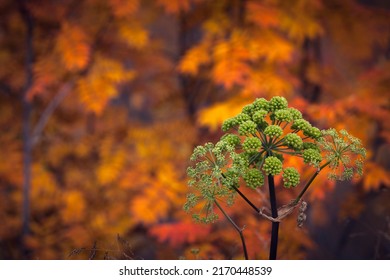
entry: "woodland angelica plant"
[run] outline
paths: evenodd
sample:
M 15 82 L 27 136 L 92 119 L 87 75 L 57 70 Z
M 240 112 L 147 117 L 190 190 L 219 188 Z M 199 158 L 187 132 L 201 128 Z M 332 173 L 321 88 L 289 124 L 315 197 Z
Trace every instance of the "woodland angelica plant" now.
M 362 175 L 366 152 L 359 139 L 350 135 L 344 130 L 338 132 L 334 129 L 321 130 L 314 126 L 304 119 L 301 112 L 294 108 L 288 107 L 288 101 L 283 97 L 274 97 L 268 101 L 263 98 L 256 99 L 252 104 L 244 106 L 241 113 L 234 117 L 226 120 L 222 125 L 222 129 L 225 133 L 217 143 L 209 143 L 195 148 L 191 157 L 193 165 L 188 168 L 189 184 L 191 191 L 187 196 L 187 200 L 184 206 L 184 210 L 192 213 L 194 219 L 199 222 L 208 223 L 214 222 L 219 218 L 214 208 L 218 208 L 239 233 L 241 238 L 245 258 L 248 258 L 243 232 L 224 210 L 219 201 L 226 201 L 229 206 L 233 205 L 237 195 L 243 199 L 263 218 L 270 220 L 272 224 L 269 259 L 276 259 L 279 227 L 279 223 L 299 205 L 298 226 L 301 226 L 306 217 L 304 213 L 307 204 L 301 199 L 318 174 L 326 168 L 329 179 L 338 180 L 348 180 Z M 254 189 L 262 187 L 266 181 L 268 185 L 271 210 L 264 207 L 259 208 L 246 196 L 240 190 L 240 186 L 244 186 Z M 297 197 L 288 204 L 277 209 L 274 176 L 282 176 L 283 187 L 287 189 L 300 187 L 301 191 Z M 316 171 L 305 183 L 301 185 L 301 176 L 295 167 L 284 165 L 285 157 L 300 157 L 304 163 L 315 167 Z

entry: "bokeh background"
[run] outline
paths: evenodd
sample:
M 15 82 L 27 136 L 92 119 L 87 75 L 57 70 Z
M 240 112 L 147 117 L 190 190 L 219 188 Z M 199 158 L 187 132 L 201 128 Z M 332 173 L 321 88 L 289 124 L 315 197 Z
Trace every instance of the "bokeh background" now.
M 221 136 L 220 125 L 223 120 L 238 113 L 244 105 L 259 97 L 283 96 L 318 128 L 344 128 L 361 139 L 368 151 L 364 177 L 352 182 L 334 183 L 319 175 L 305 199 L 308 203 L 307 220 L 302 229 L 296 226 L 296 213 L 281 222 L 278 258 L 283 259 L 390 259 L 390 253 L 390 19 L 390 3 L 385 0 L 217 0 L 38 0 L 24 1 L 0 0 L 0 259 L 243 259 L 241 244 L 236 231 L 223 218 L 211 225 L 196 224 L 182 209 L 188 189 L 186 171 L 193 148 L 207 141 L 214 141 Z M 264 259 L 268 257 L 270 222 L 255 215 L 247 205 L 238 200 L 227 211 L 244 230 L 251 258 Z M 266 189 L 243 191 L 259 206 L 268 206 Z M 299 190 L 283 190 L 277 186 L 279 204 L 293 197 Z

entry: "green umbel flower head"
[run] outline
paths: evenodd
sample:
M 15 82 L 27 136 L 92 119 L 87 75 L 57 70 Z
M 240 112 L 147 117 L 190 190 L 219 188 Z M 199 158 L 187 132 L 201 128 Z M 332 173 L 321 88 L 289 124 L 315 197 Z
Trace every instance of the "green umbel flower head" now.
M 294 129 L 304 131 L 308 131 L 312 127 L 310 123 L 307 121 L 303 119 L 296 119 L 292 125 L 291 128 Z
M 294 168 L 292 167 L 288 167 L 290 168 L 285 168 L 283 171 L 283 176 L 282 174 L 284 185 L 284 187 L 288 188 L 295 187 L 299 184 L 300 180 L 300 175 L 298 171 Z
M 284 138 L 284 140 L 288 147 L 293 148 L 291 149 L 298 151 L 296 150 L 301 150 L 303 147 L 303 142 L 302 138 L 298 135 L 294 133 L 288 133 Z
M 243 178 L 247 186 L 254 189 L 258 187 L 261 187 L 264 183 L 264 177 L 261 171 L 257 169 L 251 168 L 250 168 L 243 174 Z
M 199 195 L 192 193 L 187 196 L 187 201 L 183 208 L 188 211 L 201 202 L 205 211 L 201 213 L 196 213 L 192 216 L 198 221 L 206 223 L 212 222 L 219 217 L 213 210 L 214 201 L 218 198 L 225 199 L 230 203 L 234 201 L 235 194 L 227 183 L 232 184 L 237 184 L 239 178 L 236 170 L 227 167 L 228 163 L 238 155 L 234 152 L 234 148 L 227 141 L 221 140 L 214 145 L 213 143 L 207 143 L 202 146 L 196 146 L 190 159 L 196 163 L 187 169 L 187 174 L 189 178 L 188 184 Z
M 302 118 L 302 113 L 298 110 L 294 108 L 291 108 L 291 107 L 287 109 L 287 111 L 288 109 L 291 115 L 293 120 L 303 119 Z
M 264 120 L 265 116 L 269 113 L 265 110 L 261 109 L 257 111 L 253 114 L 252 118 L 253 120 L 256 124 L 262 124 L 266 121 Z
M 311 137 L 313 139 L 317 140 L 322 136 L 321 132 L 318 128 L 310 126 L 311 127 L 308 127 L 304 129 L 303 128 L 304 135 Z
M 325 159 L 327 160 L 332 171 L 329 175 L 329 179 L 345 180 L 349 180 L 355 177 L 360 177 L 363 173 L 363 165 L 366 155 L 366 151 L 359 139 L 351 135 L 345 130 L 338 132 L 334 129 L 322 130 L 323 137 L 319 140 L 319 146 L 325 155 Z
M 277 96 L 272 98 L 271 99 L 269 102 L 269 110 L 273 112 L 277 110 L 283 109 L 287 109 L 288 105 L 286 98 Z
M 233 147 L 234 147 L 238 146 L 241 142 L 240 137 L 236 135 L 232 134 L 226 134 L 220 138 L 222 139 L 220 140 L 227 142 L 227 144 Z
M 252 116 L 256 110 L 256 108 L 252 105 L 254 104 L 250 104 L 245 106 L 244 106 L 242 110 L 242 113 L 249 115 L 247 116 Z
M 239 125 L 247 121 L 251 120 L 250 116 L 249 115 L 244 113 L 241 113 L 237 115 L 234 119 L 235 119 L 237 124 Z
M 249 137 L 247 138 L 246 138 L 243 144 L 243 149 L 247 152 L 257 152 L 261 146 L 262 145 L 260 139 L 259 139 L 255 137 Z
M 318 150 L 309 148 L 309 149 L 304 150 L 303 155 L 304 162 L 313 166 L 318 167 L 322 159 L 322 157 L 319 151 Z
M 264 134 L 270 137 L 279 137 L 283 134 L 283 130 L 280 126 L 276 125 L 270 125 L 266 127 L 264 131 Z
M 251 135 L 256 134 L 257 130 L 257 125 L 253 121 L 249 120 L 240 124 L 238 131 L 240 135 Z
M 265 110 L 268 111 L 269 109 L 269 103 L 266 99 L 262 98 L 257 98 L 252 104 L 255 110 L 257 111 L 261 110 Z
M 276 110 L 274 113 L 274 119 L 280 121 L 285 122 L 289 122 L 293 120 L 293 117 L 290 110 L 286 109 L 279 109 L 281 110 Z
M 358 139 L 350 135 L 345 131 L 338 132 L 333 129 L 321 131 L 305 120 L 299 110 L 289 107 L 287 101 L 284 97 L 274 97 L 268 101 L 263 98 L 258 98 L 251 104 L 245 106 L 240 114 L 223 122 L 222 130 L 229 133 L 225 134 L 217 144 L 209 143 L 195 148 L 191 157 L 193 164 L 187 171 L 192 192 L 187 197 L 187 201 L 184 208 L 189 211 L 199 204 L 202 211 L 193 215 L 194 219 L 205 223 L 212 222 L 217 218 L 214 208 L 216 200 L 224 200 L 229 204 L 233 203 L 237 189 L 242 184 L 250 188 L 255 188 L 264 185 L 264 175 L 273 176 L 281 175 L 285 188 L 296 187 L 300 182 L 300 175 L 294 167 L 283 168 L 282 162 L 287 162 L 289 157 L 297 156 L 303 158 L 304 163 L 316 167 L 316 175 L 327 167 L 331 170 L 330 178 L 335 179 L 350 179 L 362 174 L 365 151 Z M 308 190 L 306 185 L 304 191 Z M 309 179 L 308 184 L 312 183 Z
M 230 118 L 226 120 L 225 120 L 222 125 L 222 129 L 225 133 L 226 132 L 232 128 L 238 125 L 236 118 Z
M 274 156 L 271 156 L 266 158 L 263 165 L 263 169 L 267 175 L 272 175 L 274 176 L 279 174 L 282 170 L 282 163 L 278 158 Z

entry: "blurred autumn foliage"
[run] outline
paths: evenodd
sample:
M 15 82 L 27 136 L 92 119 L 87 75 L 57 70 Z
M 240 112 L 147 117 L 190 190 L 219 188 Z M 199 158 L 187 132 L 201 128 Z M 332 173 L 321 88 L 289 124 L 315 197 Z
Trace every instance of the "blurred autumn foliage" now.
M 211 225 L 196 225 L 182 209 L 187 191 L 186 170 L 193 147 L 221 135 L 220 126 L 223 120 L 238 113 L 244 105 L 259 97 L 284 96 L 318 127 L 346 128 L 350 133 L 362 139 L 368 151 L 368 161 L 363 179 L 351 183 L 334 183 L 320 176 L 305 199 L 308 203 L 308 217 L 303 229 L 298 229 L 293 215 L 281 224 L 279 259 L 331 258 L 390 259 L 390 6 L 386 1 L 324 0 L 154 0 L 50 0 L 14 1 L 0 0 L 0 259 L 44 259 L 87 258 L 80 248 L 87 248 L 98 253 L 95 257 L 161 259 L 196 258 L 229 259 L 242 258 L 240 243 L 233 228 L 223 220 Z M 251 212 L 244 203 L 239 202 L 227 212 L 245 231 L 250 258 L 267 258 L 270 225 Z M 259 206 L 268 204 L 266 189 L 246 192 Z M 289 201 L 295 194 L 280 192 L 281 201 Z M 301 162 L 292 162 L 298 169 L 302 169 Z M 313 170 L 299 170 L 309 174 Z

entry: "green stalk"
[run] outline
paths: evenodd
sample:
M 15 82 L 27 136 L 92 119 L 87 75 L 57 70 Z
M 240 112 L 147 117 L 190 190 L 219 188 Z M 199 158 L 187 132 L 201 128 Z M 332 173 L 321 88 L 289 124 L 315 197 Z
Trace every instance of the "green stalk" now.
M 236 229 L 240 236 L 244 253 L 245 259 L 246 260 L 248 260 L 248 255 L 246 246 L 245 239 L 243 235 L 243 229 L 238 227 L 237 225 L 232 219 L 223 209 L 217 201 L 216 200 L 214 201 L 216 205 L 226 218 L 233 226 Z
M 302 197 L 309 187 L 314 180 L 318 175 L 322 169 L 326 167 L 326 166 L 330 164 L 330 161 L 328 161 L 319 168 L 317 170 L 312 176 L 306 184 L 300 193 L 294 201 L 295 205 L 296 204 L 300 201 Z
M 229 186 L 234 189 L 250 206 L 257 212 L 255 213 L 259 213 L 260 211 L 259 207 L 258 209 L 245 195 L 235 186 L 233 185 Z M 222 175 L 225 179 L 226 178 L 225 174 L 222 173 Z

